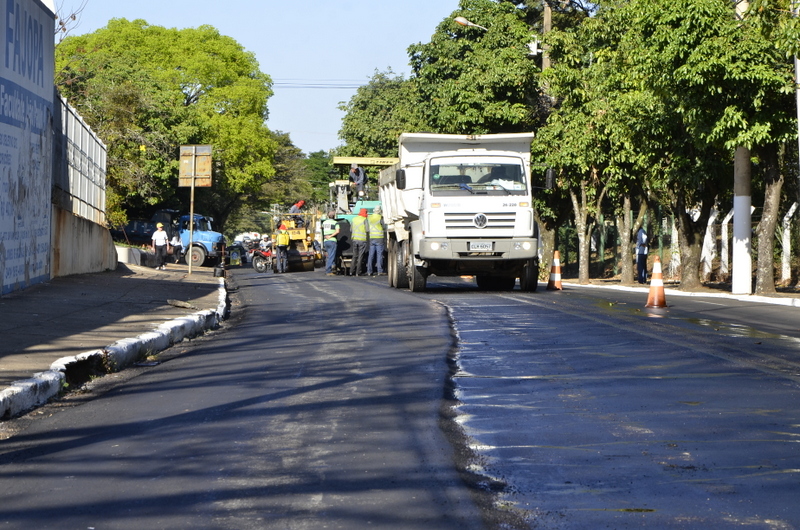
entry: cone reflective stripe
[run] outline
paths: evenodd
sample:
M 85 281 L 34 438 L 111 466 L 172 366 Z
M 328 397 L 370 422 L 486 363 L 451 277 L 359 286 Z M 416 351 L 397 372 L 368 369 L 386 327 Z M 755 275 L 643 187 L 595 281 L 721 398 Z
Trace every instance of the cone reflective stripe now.
M 560 257 L 560 253 L 556 250 L 554 254 L 553 262 L 551 267 L 551 271 L 547 287 L 547 290 L 562 290 L 561 276 Z
M 653 271 L 650 283 L 650 288 L 647 302 L 645 306 L 649 308 L 660 308 L 667 307 L 664 288 L 661 265 L 659 257 L 656 256 L 654 262 Z

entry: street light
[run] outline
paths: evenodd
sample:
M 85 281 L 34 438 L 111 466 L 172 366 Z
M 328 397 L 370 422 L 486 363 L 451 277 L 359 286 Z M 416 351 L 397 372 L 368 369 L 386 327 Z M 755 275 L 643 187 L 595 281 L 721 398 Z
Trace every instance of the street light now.
M 459 16 L 454 18 L 454 21 L 459 24 L 464 26 L 471 27 L 475 27 L 485 30 L 483 31 L 488 31 L 488 28 L 481 26 L 470 21 L 464 17 Z
M 537 38 L 527 45 L 529 50 L 528 55 L 533 57 L 541 53 L 542 55 L 542 69 L 545 70 L 550 66 L 549 57 L 543 48 L 539 48 L 540 42 Z M 488 28 L 482 26 L 474 23 L 464 17 L 460 16 L 453 18 L 455 22 L 463 26 L 472 27 L 476 27 L 488 32 Z M 548 3 L 546 1 L 545 4 L 544 33 L 546 34 L 551 28 L 551 11 Z

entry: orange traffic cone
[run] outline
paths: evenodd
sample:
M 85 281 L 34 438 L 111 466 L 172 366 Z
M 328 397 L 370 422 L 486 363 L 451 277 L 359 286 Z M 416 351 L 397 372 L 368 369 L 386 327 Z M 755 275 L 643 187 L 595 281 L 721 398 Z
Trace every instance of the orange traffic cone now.
M 561 275 L 560 258 L 560 254 L 558 250 L 554 250 L 554 255 L 553 262 L 551 268 L 551 272 L 546 290 L 562 290 Z
M 645 307 L 650 308 L 662 308 L 667 307 L 664 288 L 661 265 L 659 257 L 656 256 L 655 258 L 648 297 Z

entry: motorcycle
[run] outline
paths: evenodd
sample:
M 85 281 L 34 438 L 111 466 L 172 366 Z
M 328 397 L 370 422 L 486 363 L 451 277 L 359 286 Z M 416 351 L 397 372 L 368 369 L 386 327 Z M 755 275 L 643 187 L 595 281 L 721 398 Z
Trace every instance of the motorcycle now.
M 271 249 L 263 250 L 264 249 L 254 248 L 252 254 L 252 265 L 255 270 L 260 273 L 264 273 L 273 268 L 273 255 Z

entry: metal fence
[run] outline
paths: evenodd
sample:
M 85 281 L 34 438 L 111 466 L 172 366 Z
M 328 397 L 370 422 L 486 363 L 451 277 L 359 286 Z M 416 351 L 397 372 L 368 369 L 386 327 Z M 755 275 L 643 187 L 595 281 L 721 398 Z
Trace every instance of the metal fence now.
M 59 94 L 54 97 L 54 163 L 53 202 L 62 209 L 101 225 L 105 225 L 106 183 L 106 162 L 107 150 L 105 145 L 83 120 L 75 109 L 70 106 Z

